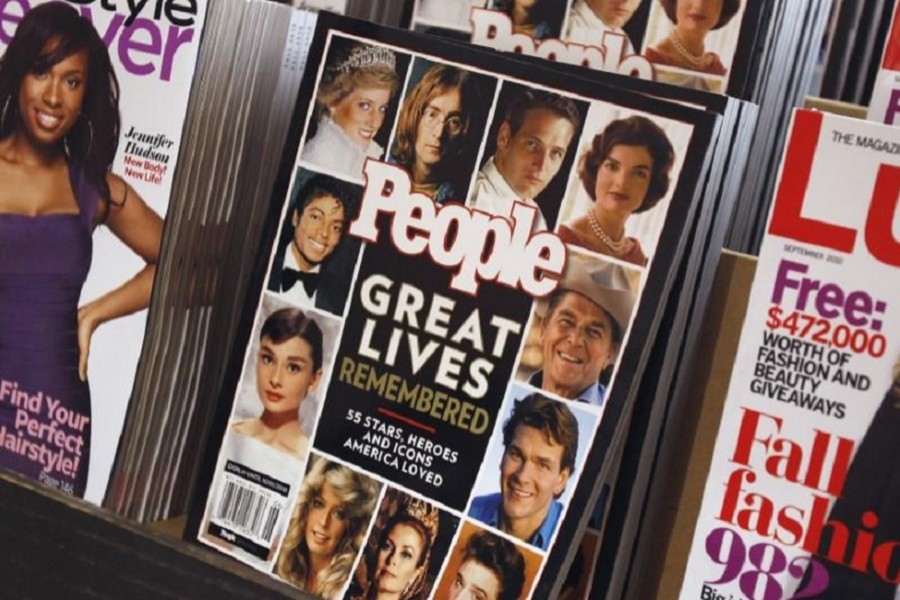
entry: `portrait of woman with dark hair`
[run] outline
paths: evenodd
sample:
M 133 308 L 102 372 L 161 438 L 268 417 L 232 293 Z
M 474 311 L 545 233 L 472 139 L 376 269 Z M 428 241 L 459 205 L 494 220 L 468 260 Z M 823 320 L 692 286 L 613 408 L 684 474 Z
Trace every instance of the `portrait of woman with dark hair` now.
M 301 404 L 311 392 L 315 391 L 322 378 L 323 350 L 323 332 L 317 323 L 298 309 L 285 308 L 273 312 L 264 322 L 259 335 L 259 349 L 256 356 L 256 391 L 264 409 L 259 417 L 235 422 L 229 427 L 232 432 L 254 439 L 300 460 L 306 457 L 309 441 L 303 430 L 300 415 Z
M 375 508 L 380 486 L 376 481 L 345 466 L 317 456 L 312 461 L 300 491 L 275 570 L 278 577 L 327 600 L 336 599 L 349 578 L 357 555 L 361 548 L 369 522 Z
M 397 73 L 397 57 L 391 49 L 365 44 L 354 44 L 348 48 L 338 47 L 331 53 L 316 92 L 315 134 L 307 140 L 301 154 L 301 161 L 332 171 L 349 178 L 361 179 L 363 164 L 367 158 L 381 159 L 385 151 L 375 139 L 385 122 L 390 104 L 398 89 L 400 79 Z
M 649 211 L 669 192 L 670 174 L 675 158 L 674 148 L 663 130 L 651 120 L 642 116 L 632 116 L 613 121 L 594 137 L 587 153 L 582 157 L 579 174 L 582 186 L 592 201 L 587 213 L 559 226 L 558 236 L 566 243 L 639 265 L 646 265 L 647 259 L 639 240 L 625 235 L 625 225 L 630 215 Z
M 483 127 L 483 105 L 489 98 L 483 98 L 476 75 L 449 65 L 436 64 L 428 68 L 407 94 L 399 113 L 396 134 L 389 161 L 404 167 L 410 174 L 413 190 L 425 194 L 438 203 L 453 200 L 463 202 L 474 163 L 475 148 L 470 141 Z
M 513 32 L 526 35 L 536 40 L 559 37 L 562 18 L 565 8 L 565 4 L 552 0 L 492 0 L 489 7 L 494 10 L 505 12 L 511 19 Z
M 397 511 L 389 517 L 379 531 L 373 531 L 373 535 L 377 535 L 377 547 L 368 553 L 360 566 L 360 571 L 365 573 L 364 582 L 355 582 L 348 595 L 353 600 L 421 600 L 428 597 L 430 590 L 428 585 L 431 553 L 439 532 L 439 510 L 427 502 L 403 494 Z
M 740 9 L 740 0 L 658 0 L 666 15 L 673 26 L 668 36 L 654 46 L 647 48 L 644 55 L 651 63 L 714 75 L 723 76 L 727 73 L 727 69 L 715 52 L 707 51 L 705 44 L 706 36 L 710 31 L 717 30 L 727 25 Z
M 67 433 L 80 438 L 71 474 L 55 473 L 55 486 L 80 497 L 84 494 L 89 466 L 91 403 L 87 374 L 88 355 L 94 330 L 104 323 L 148 307 L 162 235 L 162 220 L 125 181 L 110 171 L 118 145 L 120 126 L 119 87 L 106 46 L 92 25 L 73 8 L 59 1 L 38 6 L 26 13 L 0 62 L 0 250 L 4 258 L 0 267 L 0 378 L 17 383 L 18 389 L 58 400 L 63 408 L 76 416 L 80 426 L 63 426 Z M 135 276 L 104 295 L 78 307 L 80 294 L 92 261 L 92 232 L 103 224 L 146 264 Z M 42 463 L 3 448 L 1 465 L 36 479 L 42 475 Z M 0 409 L 0 426 L 14 432 L 16 409 L 6 402 Z

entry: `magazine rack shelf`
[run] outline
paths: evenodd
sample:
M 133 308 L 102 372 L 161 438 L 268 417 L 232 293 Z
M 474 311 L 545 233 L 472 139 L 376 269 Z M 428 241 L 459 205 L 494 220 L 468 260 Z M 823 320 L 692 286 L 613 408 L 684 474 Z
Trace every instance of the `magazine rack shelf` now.
M 6 593 L 19 598 L 234 598 L 315 598 L 207 548 L 187 543 L 78 500 L 65 497 L 17 475 L 0 473 L 0 542 L 6 550 L 0 573 Z M 689 464 L 680 494 L 674 490 L 672 511 L 678 511 L 661 574 L 663 580 L 656 597 L 674 597 L 686 559 L 677 541 L 691 528 L 690 518 L 695 518 L 704 479 L 694 479 L 692 469 L 708 460 L 708 441 L 718 428 L 707 417 L 721 413 L 721 402 L 730 372 L 730 361 L 741 328 L 735 314 L 744 312 L 755 260 L 726 252 L 719 266 L 716 292 L 708 309 L 709 351 L 700 355 L 719 358 L 711 361 L 699 360 L 693 375 L 706 381 L 706 387 L 722 391 L 710 394 L 715 411 L 699 410 L 707 416 L 697 425 L 699 444 L 686 458 Z
M 0 577 L 4 582 L 3 597 L 47 599 L 56 598 L 156 598 L 176 599 L 225 598 L 231 599 L 268 598 L 314 598 L 213 551 L 185 543 L 80 501 L 64 497 L 21 477 L 2 473 L 0 479 L 0 543 L 4 549 Z

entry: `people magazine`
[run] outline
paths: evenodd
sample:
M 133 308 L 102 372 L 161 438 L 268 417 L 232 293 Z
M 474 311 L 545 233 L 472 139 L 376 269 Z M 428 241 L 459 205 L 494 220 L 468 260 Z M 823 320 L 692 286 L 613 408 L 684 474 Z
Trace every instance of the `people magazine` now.
M 710 165 L 707 154 L 719 117 L 713 113 L 574 78 L 562 87 L 554 74 L 478 49 L 321 13 L 289 138 L 297 149 L 286 153 L 272 210 L 270 252 L 260 261 L 258 279 L 223 394 L 192 538 L 323 598 L 445 597 L 488 586 L 503 598 L 546 597 L 556 583 L 573 536 L 582 528 L 593 487 L 580 488 L 599 472 L 652 341 L 673 268 L 685 251 L 681 233 L 700 212 L 699 181 Z
M 415 0 L 409 27 L 416 31 L 469 41 L 502 51 L 528 55 L 716 93 L 726 93 L 740 97 L 753 60 L 757 29 L 763 14 L 763 2 L 742 2 L 738 0 L 680 6 L 674 0 L 658 2 L 591 0 L 542 1 L 526 3 L 509 0 Z
M 890 331 L 897 318 L 899 256 L 897 203 L 900 186 L 900 134 L 891 127 L 809 111 L 796 111 L 761 252 L 680 597 L 773 600 L 785 598 L 893 598 L 900 580 L 896 550 L 898 543 L 896 420 L 900 387 L 897 338 Z
M 87 350 L 55 315 L 63 311 L 74 325 L 74 316 L 153 265 L 161 236 L 160 218 L 165 216 L 178 155 L 184 119 L 206 11 L 205 0 L 180 3 L 168 2 L 117 3 L 74 1 L 59 4 L 87 19 L 108 55 L 118 86 L 118 109 L 121 119 L 118 134 L 105 139 L 103 126 L 82 112 L 72 131 L 85 142 L 65 145 L 73 190 L 90 194 L 78 165 L 102 144 L 118 145 L 111 169 L 111 192 L 130 186 L 121 205 L 109 210 L 140 208 L 146 218 L 129 231 L 153 231 L 149 245 L 130 234 L 114 235 L 111 220 L 90 219 L 97 202 L 82 205 L 86 248 L 70 240 L 57 258 L 68 260 L 76 253 L 83 258 L 86 272 L 74 278 L 75 292 L 64 303 L 49 277 L 33 289 L 4 285 L 4 331 L 16 339 L 2 344 L 15 352 L 0 362 L 0 408 L 4 415 L 0 429 L 0 465 L 97 504 L 102 502 L 117 448 L 142 347 L 149 295 L 135 306 L 125 308 L 133 313 L 105 322 L 94 330 Z M 24 17 L 39 6 L 43 12 L 34 20 L 35 30 L 55 27 L 43 1 L 18 0 L 0 3 L 0 52 L 6 53 Z M 47 272 L 48 266 L 31 254 L 31 246 L 16 243 L 6 230 L 2 253 L 34 274 Z M 36 234 L 64 216 L 39 214 L 30 224 Z M 6 97 L 2 110 L 4 123 L 18 118 L 17 98 Z M 79 375 L 79 361 L 86 361 L 86 374 Z M 60 383 L 63 374 L 77 384 Z M 96 81 L 86 83 L 88 97 L 91 92 Z M 158 267 L 156 277 L 164 276 L 164 268 Z M 116 112 L 112 105 L 103 115 Z M 116 88 L 110 84 L 110 99 Z

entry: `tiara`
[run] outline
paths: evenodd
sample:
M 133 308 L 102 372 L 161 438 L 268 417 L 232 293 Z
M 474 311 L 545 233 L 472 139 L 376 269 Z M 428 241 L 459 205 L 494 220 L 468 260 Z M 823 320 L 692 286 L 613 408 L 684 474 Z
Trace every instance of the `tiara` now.
M 406 498 L 405 506 L 400 510 L 404 513 L 414 518 L 424 525 L 430 534 L 432 544 L 436 537 L 438 530 L 439 512 L 437 508 L 430 504 L 422 500 L 411 497 Z
M 350 56 L 337 67 L 337 70 L 342 73 L 347 73 L 355 69 L 383 65 L 394 70 L 396 65 L 395 54 L 390 50 L 385 48 L 373 46 L 358 46 L 351 52 Z

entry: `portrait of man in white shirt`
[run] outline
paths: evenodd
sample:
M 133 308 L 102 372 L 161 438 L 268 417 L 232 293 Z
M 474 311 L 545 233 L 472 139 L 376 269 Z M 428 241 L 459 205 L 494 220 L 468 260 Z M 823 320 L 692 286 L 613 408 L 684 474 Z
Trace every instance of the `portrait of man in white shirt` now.
M 416 9 L 416 19 L 424 19 L 446 27 L 460 28 L 466 30 L 471 29 L 470 20 L 470 13 L 473 8 L 484 8 L 487 0 L 419 0 Z
M 605 47 L 604 36 L 607 32 L 625 36 L 624 55 L 630 55 L 635 53 L 634 46 L 623 29 L 643 0 L 576 0 L 569 13 L 564 40 L 588 46 Z
M 548 221 L 535 200 L 557 176 L 581 125 L 581 115 L 572 99 L 545 91 L 527 89 L 520 92 L 509 104 L 496 135 L 496 150 L 478 173 L 470 206 L 492 214 L 510 216 L 515 201 L 523 202 L 538 208 L 538 217 L 534 226 L 536 230 L 548 229 Z

